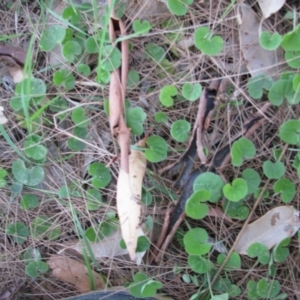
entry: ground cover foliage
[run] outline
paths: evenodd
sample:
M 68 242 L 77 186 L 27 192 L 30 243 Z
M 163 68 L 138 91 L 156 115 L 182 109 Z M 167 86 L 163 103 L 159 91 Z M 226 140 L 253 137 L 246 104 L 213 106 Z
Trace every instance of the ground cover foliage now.
M 119 171 L 118 144 L 111 134 L 109 96 L 111 74 L 122 66 L 122 51 L 109 41 L 108 23 L 112 12 L 105 1 L 66 1 L 3 1 L 0 5 L 0 25 L 2 44 L 0 48 L 1 77 L 0 144 L 0 299 L 57 299 L 76 295 L 93 287 L 100 289 L 118 287 L 138 297 L 150 297 L 158 293 L 177 299 L 294 299 L 300 298 L 299 241 L 299 220 L 295 215 L 299 208 L 300 157 L 299 153 L 300 51 L 299 5 L 297 1 L 270 1 L 268 8 L 256 1 L 194 1 L 190 0 L 146 1 L 116 1 L 114 7 L 116 18 L 123 19 L 128 37 L 118 36 L 119 41 L 126 39 L 129 43 L 129 65 L 124 112 L 126 125 L 130 130 L 131 151 L 142 153 L 148 161 L 141 194 L 143 232 L 139 234 L 136 250 L 142 257 L 133 262 L 125 255 L 127 250 L 119 228 L 116 194 Z M 190 149 L 195 150 L 191 170 L 203 170 L 188 175 L 190 193 L 181 215 L 186 214 L 170 241 L 157 244 L 170 204 L 181 199 L 187 180 L 182 186 L 175 184 L 185 176 L 173 168 Z M 261 227 L 252 226 L 257 234 L 264 228 L 270 240 L 259 239 L 245 225 L 263 219 Z M 271 227 L 281 218 L 285 218 L 283 227 Z M 217 91 L 210 106 L 208 100 L 210 91 Z M 206 103 L 207 114 L 201 113 L 200 103 Z M 56 255 L 67 255 L 69 260 L 57 260 Z M 243 232 L 251 232 L 250 237 L 238 236 Z M 58 275 L 59 266 L 68 277 Z M 136 145 L 146 135 L 145 144 Z M 197 119 L 205 125 L 199 129 Z M 114 240 L 105 246 L 103 240 Z

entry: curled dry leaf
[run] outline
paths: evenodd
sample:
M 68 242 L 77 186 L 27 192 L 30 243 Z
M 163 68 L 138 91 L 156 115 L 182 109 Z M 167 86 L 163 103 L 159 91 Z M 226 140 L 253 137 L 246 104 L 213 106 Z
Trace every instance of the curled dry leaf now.
M 139 234 L 141 218 L 141 198 L 143 178 L 146 170 L 146 159 L 144 154 L 142 151 L 132 150 L 129 159 L 129 173 L 126 173 L 121 167 L 120 170 L 117 186 L 117 205 L 123 238 L 127 246 L 128 252 L 132 260 L 136 260 L 136 253 L 137 241 Z M 138 143 L 139 146 L 145 147 L 145 138 Z
M 65 256 L 51 256 L 47 263 L 48 263 L 49 267 L 53 270 L 53 276 L 60 280 L 74 285 L 77 290 L 81 293 L 83 293 L 91 290 L 91 284 L 87 268 L 83 263 Z M 92 270 L 93 281 L 94 279 L 94 285 L 95 289 L 101 289 L 105 288 L 105 284 L 100 274 Z
M 234 250 L 241 254 L 246 254 L 248 247 L 254 243 L 258 242 L 265 245 L 269 249 L 273 247 L 284 239 L 293 236 L 297 231 L 300 227 L 300 223 L 299 214 L 292 206 L 281 206 L 273 209 L 269 211 L 263 216 L 254 222 L 248 225 L 245 229 Z
M 119 256 L 123 256 L 128 254 L 128 250 L 120 248 L 120 243 L 122 239 L 122 235 L 121 230 L 117 230 L 116 232 L 100 241 L 96 243 L 90 243 L 90 247 L 93 253 L 95 258 L 100 260 L 104 258 L 114 258 Z M 69 246 L 63 250 L 69 249 L 73 249 L 81 254 L 85 248 L 84 243 L 79 241 L 75 244 Z M 135 262 L 140 266 L 142 259 L 146 252 L 141 252 L 136 254 L 136 258 Z M 139 227 L 138 233 L 138 237 L 145 235 L 144 231 Z
M 110 113 L 110 126 L 112 134 L 117 136 L 118 142 L 120 149 L 120 167 L 117 185 L 117 208 L 121 227 L 122 235 L 127 247 L 129 255 L 132 260 L 136 260 L 136 251 L 141 212 L 141 195 L 142 183 L 146 167 L 146 160 L 143 153 L 139 151 L 132 151 L 129 157 L 130 137 L 130 131 L 126 124 L 124 117 L 124 107 L 128 66 L 128 41 L 123 41 L 115 46 L 121 49 L 121 57 L 122 59 L 120 68 L 114 70 L 111 75 L 109 101 Z M 125 36 L 126 34 L 125 27 L 122 21 L 115 17 L 114 11 L 112 10 L 109 23 L 109 30 L 110 40 L 112 44 L 115 42 L 116 37 L 120 35 Z M 111 0 L 108 4 L 111 5 Z
M 263 14 L 264 19 L 268 18 L 273 14 L 280 10 L 283 5 L 284 5 L 286 1 L 284 0 L 258 0 L 258 3 L 260 7 Z
M 269 51 L 262 48 L 259 42 L 259 38 L 260 22 L 256 14 L 250 6 L 242 2 L 239 6 L 241 17 L 241 23 L 239 32 L 240 34 L 240 42 L 241 48 L 249 73 L 253 76 L 263 73 L 272 76 L 270 77 L 275 77 L 282 73 L 282 71 L 286 66 L 283 62 L 283 52 L 281 48 L 277 48 L 277 49 L 273 51 Z M 262 29 L 265 30 L 264 25 Z

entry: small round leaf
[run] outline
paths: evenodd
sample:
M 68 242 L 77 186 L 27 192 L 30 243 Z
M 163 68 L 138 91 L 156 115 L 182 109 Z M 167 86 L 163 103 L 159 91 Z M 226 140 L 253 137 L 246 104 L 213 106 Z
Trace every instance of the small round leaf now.
M 210 192 L 206 190 L 201 190 L 197 192 L 196 192 L 187 200 L 185 208 L 186 215 L 194 219 L 201 219 L 205 217 L 208 213 L 209 209 L 208 204 L 200 203 L 209 200 L 210 196 Z
M 241 178 L 238 178 L 233 180 L 232 184 L 226 184 L 223 188 L 223 192 L 226 198 L 231 201 L 235 202 L 239 201 L 244 198 L 247 194 L 248 189 L 247 184 L 245 180 Z
M 162 161 L 167 157 L 168 144 L 167 143 L 162 137 L 156 136 L 152 136 L 148 138 L 146 144 L 150 147 L 146 149 L 145 154 L 147 160 L 154 163 Z
M 207 243 L 208 238 L 208 234 L 205 229 L 199 228 L 193 228 L 188 231 L 184 236 L 184 241 L 185 249 L 188 254 L 195 255 L 203 255 L 209 252 L 211 248 L 211 245 Z
M 263 171 L 267 178 L 272 179 L 277 179 L 281 178 L 284 175 L 285 171 L 285 167 L 283 163 L 278 161 L 279 162 L 274 162 L 274 163 L 268 160 L 263 163 Z
M 202 91 L 202 86 L 199 84 L 194 84 L 194 85 L 190 83 L 187 83 L 183 85 L 182 92 L 183 95 L 187 100 L 194 101 L 198 99 L 199 99 L 200 96 Z
M 175 140 L 179 142 L 183 142 L 187 141 L 189 137 L 189 133 L 191 129 L 191 124 L 185 120 L 177 120 L 172 124 L 171 131 L 171 135 Z
M 281 35 L 277 33 L 274 33 L 272 36 L 271 33 L 267 31 L 263 31 L 260 36 L 259 39 L 260 43 L 262 47 L 263 48 L 271 51 L 276 49 L 280 46 L 282 39 Z

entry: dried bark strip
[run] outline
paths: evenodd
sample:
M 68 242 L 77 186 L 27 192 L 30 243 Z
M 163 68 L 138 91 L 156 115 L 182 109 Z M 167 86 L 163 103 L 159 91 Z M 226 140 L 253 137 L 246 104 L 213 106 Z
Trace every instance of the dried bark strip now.
M 116 17 L 112 8 L 109 23 L 109 33 L 111 43 L 121 51 L 121 67 L 111 73 L 109 100 L 110 115 L 109 118 L 111 131 L 112 135 L 117 137 L 120 150 L 120 166 L 117 187 L 117 206 L 121 229 L 123 238 L 126 244 L 129 255 L 132 260 L 136 260 L 136 250 L 140 227 L 141 209 L 141 197 L 142 183 L 146 168 L 146 160 L 144 154 L 139 151 L 133 151 L 130 155 L 130 131 L 126 124 L 124 117 L 124 108 L 126 88 L 126 84 L 128 72 L 128 42 L 126 41 L 115 43 L 116 38 L 121 35 L 124 36 L 126 35 L 125 27 L 122 21 Z M 144 146 L 145 141 L 141 142 Z

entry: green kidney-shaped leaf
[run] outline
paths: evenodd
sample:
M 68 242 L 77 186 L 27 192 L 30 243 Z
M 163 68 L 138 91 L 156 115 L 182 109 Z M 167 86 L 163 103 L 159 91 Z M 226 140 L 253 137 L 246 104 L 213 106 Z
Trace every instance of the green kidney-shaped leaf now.
M 274 192 L 276 193 L 280 193 L 281 195 L 282 200 L 284 203 L 288 203 L 292 201 L 296 193 L 296 189 L 295 185 L 290 179 L 286 178 L 282 178 L 275 182 L 274 187 Z
M 151 297 L 157 294 L 157 289 L 159 289 L 163 287 L 162 283 L 161 283 L 158 281 L 150 279 L 145 283 L 143 285 L 141 289 L 141 293 L 142 297 Z
M 38 261 L 32 261 L 27 264 L 25 268 L 25 272 L 29 277 L 33 278 L 33 279 L 38 277 L 41 273 L 46 273 L 48 270 L 49 269 L 48 264 L 40 260 L 36 260 Z
M 42 167 L 38 166 L 36 166 L 30 169 L 27 169 L 23 160 L 19 159 L 15 161 L 14 160 L 12 167 L 12 172 L 16 180 L 25 185 L 32 186 L 33 186 L 37 185 L 43 181 L 44 177 L 44 171 Z
M 257 294 L 264 299 L 271 299 L 275 297 L 276 297 L 280 290 L 280 284 L 278 280 L 275 280 L 273 279 L 269 281 L 265 278 L 261 278 L 257 284 Z
M 146 236 L 139 236 L 138 238 L 136 252 L 144 252 L 148 250 L 151 244 L 149 240 Z
M 155 117 L 155 121 L 158 123 L 163 123 L 168 121 L 168 119 L 167 115 L 163 112 L 160 111 L 156 113 L 154 119 Z
M 207 55 L 216 55 L 222 51 L 224 43 L 223 39 L 219 36 L 213 36 L 208 27 L 202 27 L 198 29 L 197 29 L 194 35 L 195 44 L 198 49 L 202 52 Z
M 151 25 L 150 25 L 149 21 L 145 21 L 135 20 L 132 25 L 134 32 L 140 34 L 147 34 L 150 30 L 151 29 Z
M 288 103 L 292 105 L 298 104 L 300 101 L 300 94 L 295 92 L 293 88 L 293 83 L 291 79 L 281 79 L 274 83 L 270 89 L 268 96 L 271 103 L 276 106 L 280 106 L 283 102 L 284 99 L 287 99 Z
M 79 9 L 72 5 L 66 7 L 63 12 L 62 15 L 63 18 L 68 20 L 74 25 L 78 24 L 81 20 L 81 14 Z
M 187 12 L 188 8 L 188 4 L 189 5 L 193 3 L 193 0 L 168 0 L 167 2 L 167 6 L 171 12 L 173 14 L 177 16 L 184 16 Z
M 48 152 L 46 148 L 42 145 L 40 143 L 41 138 L 39 136 L 35 135 L 33 135 L 25 140 L 24 145 L 24 151 L 26 155 L 27 156 L 35 160 L 40 160 L 45 158 Z
M 44 236 L 50 228 L 52 225 L 52 223 L 48 217 L 43 215 L 40 215 L 38 216 L 32 220 L 31 225 L 31 232 L 32 236 L 36 238 L 40 238 Z
M 253 280 L 249 280 L 247 283 L 247 295 L 250 300 L 258 300 L 259 298 L 259 296 L 257 292 L 257 282 L 256 282 Z
M 140 136 L 143 132 L 144 131 L 143 124 L 147 116 L 143 109 L 140 107 L 132 107 L 134 108 L 129 108 L 126 113 L 126 119 L 127 125 L 130 129 L 131 127 L 131 133 L 135 135 Z
M 259 187 L 261 180 L 259 173 L 253 169 L 249 168 L 246 168 L 242 173 L 242 177 L 246 180 L 248 189 L 248 194 L 251 194 L 255 192 Z
M 267 178 L 272 179 L 278 179 L 282 177 L 284 175 L 285 171 L 285 167 L 283 163 L 281 162 L 274 162 L 274 163 L 268 160 L 263 163 L 263 171 Z
M 260 243 L 253 243 L 247 250 L 247 255 L 252 258 L 258 257 L 257 258 L 259 263 L 260 262 L 262 264 L 268 264 L 268 263 L 270 259 L 270 253 L 267 247 L 264 245 Z
M 87 204 L 86 202 L 86 205 L 88 210 L 93 211 L 99 209 L 102 203 L 102 196 L 100 192 L 96 189 L 91 188 L 86 191 Z
M 209 201 L 215 203 L 222 197 L 222 191 L 224 184 L 222 178 L 218 175 L 214 173 L 210 172 L 206 172 L 199 175 L 194 182 L 193 187 L 193 191 L 195 192 L 203 190 L 207 190 L 210 192 L 210 196 Z
M 211 261 L 202 257 L 198 255 L 189 255 L 188 259 L 188 263 L 191 269 L 195 272 L 199 274 L 204 274 L 210 271 L 213 267 L 213 265 Z
M 235 166 L 241 166 L 244 158 L 249 159 L 254 157 L 256 153 L 256 149 L 253 143 L 249 140 L 245 138 L 241 138 L 236 141 L 233 144 L 231 149 L 232 163 Z
M 249 213 L 249 209 L 247 206 L 243 205 L 243 201 L 233 202 L 226 199 L 225 200 L 223 205 L 223 209 L 229 217 L 234 218 L 232 219 L 244 220 L 248 217 Z
M 32 194 L 26 194 L 28 195 L 23 195 L 20 202 L 20 206 L 25 210 L 28 210 L 32 208 L 36 208 L 37 207 L 39 203 L 38 198 L 36 195 Z
M 150 44 L 146 44 L 145 49 L 145 58 L 147 59 L 151 59 L 155 61 L 155 62 L 159 62 L 164 59 L 164 58 L 166 54 L 165 49 L 160 46 L 154 43 L 148 43 Z
M 167 157 L 168 144 L 167 143 L 162 137 L 156 136 L 152 136 L 148 138 L 146 144 L 150 147 L 146 149 L 145 154 L 146 157 L 148 161 L 153 162 L 159 162 L 163 160 Z
M 201 219 L 205 217 L 208 213 L 209 209 L 208 204 L 200 203 L 209 200 L 210 196 L 210 192 L 206 190 L 201 190 L 197 192 L 196 192 L 187 200 L 185 208 L 186 215 L 194 219 Z
M 100 67 L 104 70 L 108 72 L 110 72 L 117 69 L 121 66 L 121 53 L 119 49 L 113 46 L 109 45 L 105 45 L 104 47 L 103 45 L 103 50 L 102 55 L 103 59 L 102 59 Z
M 223 192 L 226 198 L 231 201 L 235 202 L 239 201 L 244 198 L 247 194 L 248 190 L 247 183 L 244 179 L 240 178 L 238 178 L 233 180 L 232 184 L 226 184 L 223 188 Z
M 174 101 L 173 97 L 177 95 L 178 93 L 177 89 L 176 87 L 171 85 L 166 85 L 168 86 L 164 86 L 161 90 L 159 96 L 160 101 L 163 105 L 167 107 L 171 107 L 174 103 Z
M 85 112 L 83 108 L 81 107 L 76 107 L 72 112 L 72 117 L 71 115 L 72 121 L 77 125 L 75 126 L 82 127 L 86 127 L 88 126 L 90 122 L 88 118 L 85 116 Z
M 128 89 L 132 89 L 137 87 L 140 81 L 140 76 L 138 72 L 134 70 L 130 70 L 128 73 L 127 83 L 126 86 Z
M 70 90 L 74 88 L 75 86 L 75 78 L 72 72 L 64 69 L 62 70 L 57 70 L 53 75 L 53 83 L 57 86 L 62 86 L 68 90 Z
M 195 255 L 203 255 L 209 252 L 211 248 L 211 245 L 207 243 L 208 239 L 208 234 L 205 229 L 199 228 L 193 228 L 188 231 L 184 236 L 184 241 L 185 249 L 188 254 Z
M 92 54 L 98 53 L 99 51 L 99 46 L 97 41 L 95 37 L 93 36 L 88 37 L 85 41 L 85 48 L 87 52 L 87 53 Z
M 77 41 L 71 40 L 67 42 L 63 45 L 63 47 L 62 51 L 63 55 L 68 62 L 74 62 L 75 58 L 82 53 L 82 49 L 80 44 Z
M 29 248 L 25 250 L 23 254 L 23 257 L 26 262 L 30 261 L 35 260 L 37 261 L 42 259 L 42 257 L 40 251 L 36 248 Z
M 267 31 L 263 31 L 259 37 L 259 40 L 262 47 L 263 48 L 271 51 L 276 49 L 280 46 L 282 39 L 281 35 L 277 33 L 274 33 L 272 36 L 271 33 Z
M 270 90 L 271 86 L 272 86 L 273 82 L 272 78 L 264 74 L 259 74 L 249 79 L 247 84 L 248 90 L 250 96 L 255 99 L 259 99 L 262 97 L 264 89 L 265 90 Z
M 281 47 L 286 51 L 299 51 L 300 49 L 300 26 L 298 25 L 295 30 L 291 31 L 284 35 L 281 43 Z
M 300 143 L 300 121 L 298 120 L 288 120 L 280 126 L 279 135 L 280 139 L 284 142 L 292 145 L 296 145 Z
M 226 263 L 224 269 L 228 271 L 230 271 L 236 269 L 241 269 L 241 260 L 240 256 L 237 252 L 233 252 L 230 257 L 229 259 Z M 217 259 L 217 263 L 220 265 L 222 264 L 226 257 L 226 255 L 222 253 L 218 255 Z
M 289 249 L 286 247 L 290 244 L 291 240 L 290 238 L 287 238 L 283 240 L 277 245 L 275 247 L 273 250 L 273 253 L 272 253 L 274 261 L 277 263 L 281 263 L 285 262 L 288 257 L 290 253 Z
M 187 141 L 189 137 L 189 133 L 191 129 L 191 125 L 188 121 L 184 120 L 178 120 L 174 122 L 171 127 L 171 135 L 175 140 L 179 142 L 183 142 Z
M 44 31 L 41 37 L 39 46 L 42 51 L 50 51 L 57 45 L 55 44 L 61 43 L 64 39 L 66 33 L 66 29 L 63 26 L 59 25 L 52 25 L 52 26 L 45 30 Z
M 110 183 L 111 179 L 111 174 L 109 168 L 108 168 L 102 163 L 93 163 L 89 165 L 88 172 L 92 177 L 93 175 L 92 182 L 94 188 L 104 188 Z
M 29 234 L 29 231 L 27 226 L 22 222 L 17 222 L 15 223 L 9 224 L 6 229 L 7 234 L 12 235 L 14 240 L 17 244 L 21 244 L 25 242 Z
M 300 68 L 300 51 L 286 51 L 285 54 L 285 60 L 290 67 L 296 69 Z
M 202 86 L 199 84 L 194 84 L 194 85 L 190 83 L 187 83 L 183 85 L 182 89 L 182 93 L 185 98 L 186 99 L 191 101 L 195 101 L 195 100 L 199 99 L 200 96 L 202 91 Z
M 213 296 L 210 300 L 228 300 L 229 298 L 229 297 L 228 293 L 224 293 L 222 294 Z

